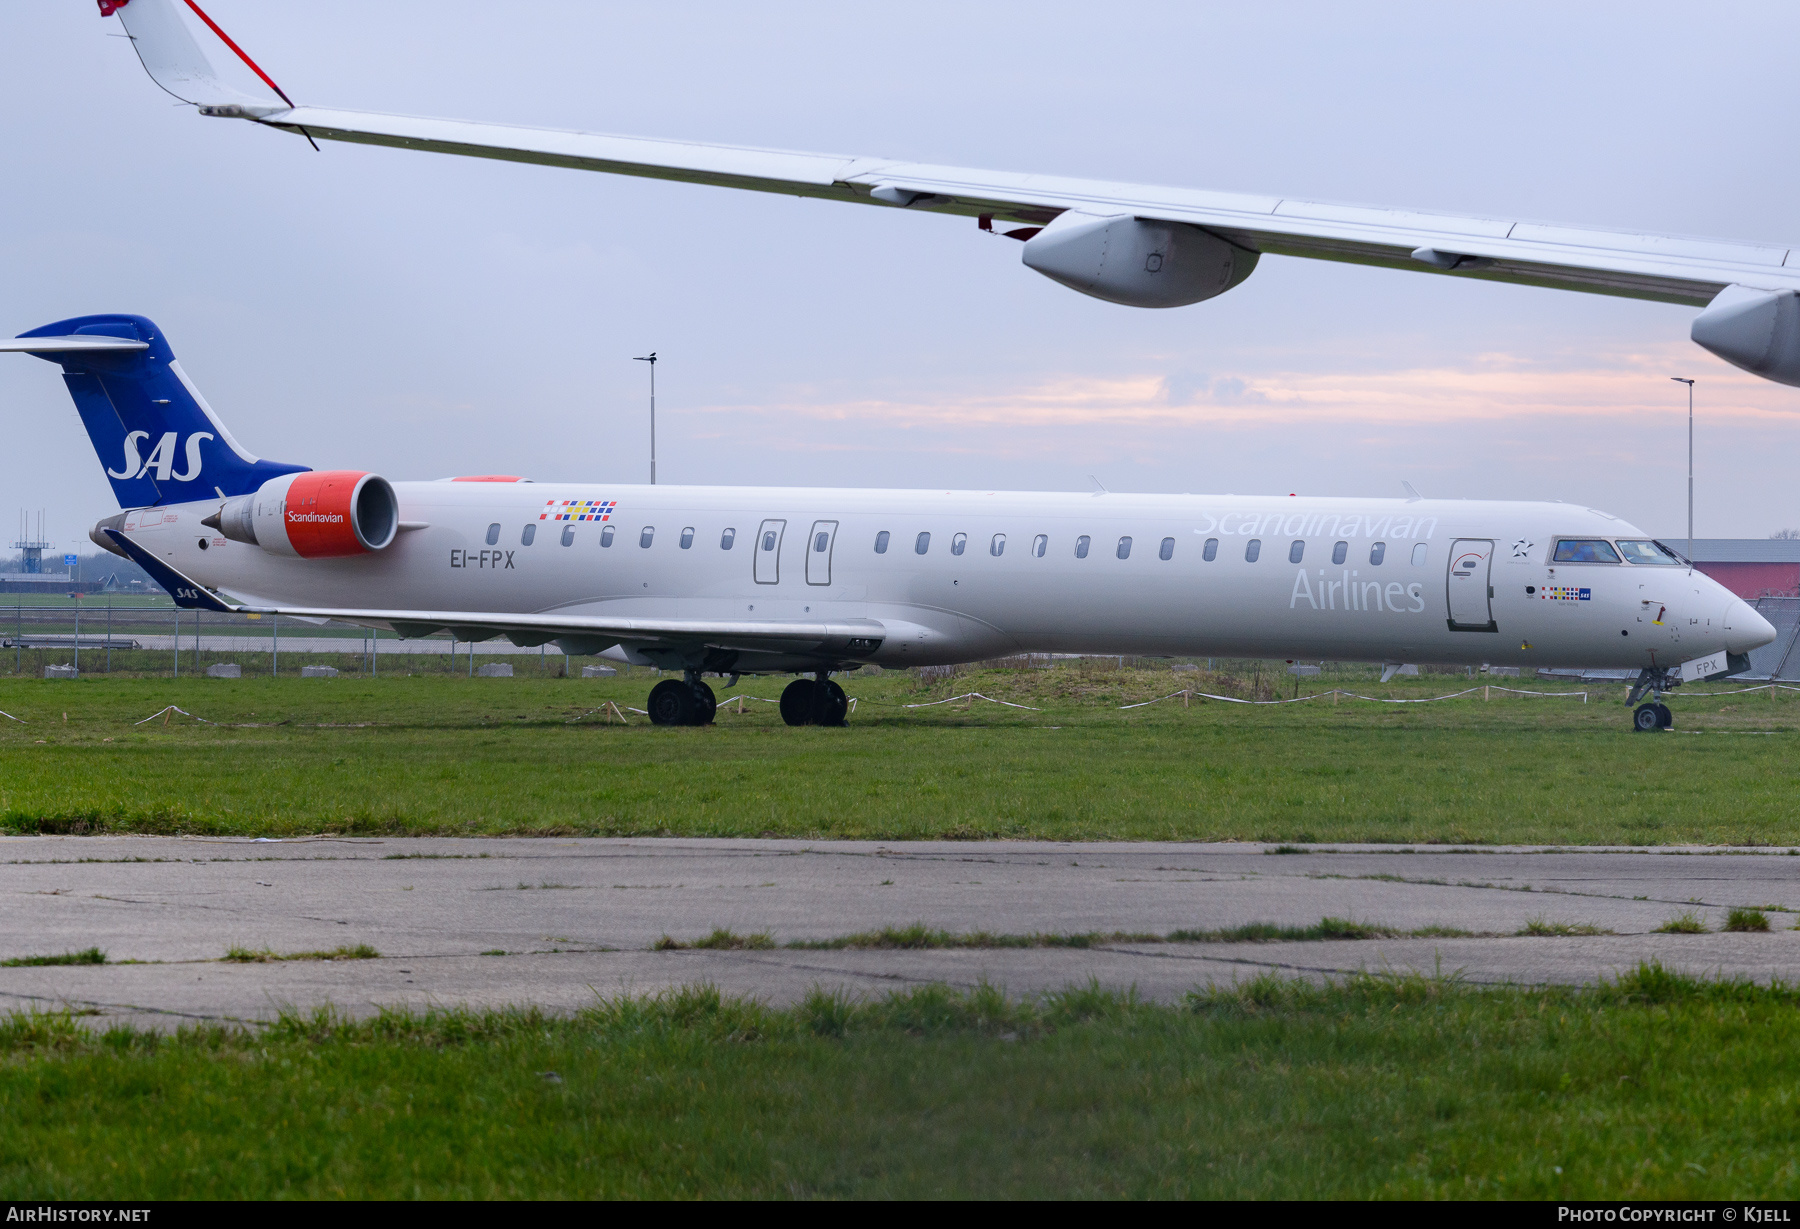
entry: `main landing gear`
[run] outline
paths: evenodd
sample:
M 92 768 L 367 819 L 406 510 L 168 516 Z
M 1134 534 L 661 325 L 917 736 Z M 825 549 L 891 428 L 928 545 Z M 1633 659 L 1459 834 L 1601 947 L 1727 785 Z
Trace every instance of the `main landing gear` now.
M 830 679 L 827 672 L 821 670 L 814 679 L 799 678 L 785 688 L 780 699 L 780 713 L 789 726 L 814 725 L 841 727 L 847 725 L 848 699 L 842 687 Z
M 665 679 L 651 691 L 647 704 L 650 720 L 657 725 L 705 726 L 713 722 L 717 707 L 717 699 L 711 688 L 701 681 L 699 671 L 689 669 L 682 680 Z
M 1633 728 L 1639 732 L 1650 732 L 1672 728 L 1673 720 L 1671 710 L 1661 702 L 1662 693 L 1679 685 L 1679 678 L 1671 678 L 1671 673 L 1666 667 L 1643 669 L 1633 684 L 1626 701 L 1627 706 L 1633 705 L 1648 692 L 1652 702 L 1637 705 L 1633 712 Z

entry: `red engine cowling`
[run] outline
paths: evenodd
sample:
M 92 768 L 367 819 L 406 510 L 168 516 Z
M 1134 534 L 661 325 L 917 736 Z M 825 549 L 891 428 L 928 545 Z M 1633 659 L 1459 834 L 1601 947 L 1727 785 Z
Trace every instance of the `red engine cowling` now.
M 225 537 L 254 544 L 272 553 L 305 558 L 327 558 L 353 556 L 382 550 L 392 542 L 399 528 L 398 499 L 389 481 L 377 475 L 359 471 L 310 471 L 278 476 L 254 493 L 228 500 L 215 518 Z

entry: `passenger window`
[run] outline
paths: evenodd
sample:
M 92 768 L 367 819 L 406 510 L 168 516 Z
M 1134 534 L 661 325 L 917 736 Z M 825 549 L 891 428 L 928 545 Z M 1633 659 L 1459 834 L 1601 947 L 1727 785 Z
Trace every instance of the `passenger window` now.
M 720 545 L 720 549 L 728 551 L 733 549 L 735 541 L 735 527 L 724 529 L 721 536 Z
M 1159 558 L 1164 561 L 1170 561 L 1174 552 L 1175 544 L 1175 539 L 1172 537 L 1165 537 L 1161 542 L 1159 552 Z
M 571 523 L 564 526 L 561 536 L 561 545 L 567 547 L 572 545 L 574 538 L 574 527 Z
M 1131 551 L 1132 543 L 1132 538 L 1129 536 L 1122 536 L 1118 542 L 1116 553 L 1118 559 L 1123 560 L 1128 559 Z
M 951 553 L 956 556 L 963 555 L 967 542 L 967 533 L 959 533 L 953 536 L 951 548 Z
M 1209 538 L 1204 542 L 1203 553 L 1203 560 L 1210 562 L 1215 560 L 1217 556 L 1219 541 L 1217 538 Z
M 640 536 L 640 548 L 648 548 L 651 546 L 655 530 L 653 526 L 647 526 L 642 529 Z
M 915 554 L 923 556 L 928 552 L 931 538 L 931 534 L 927 531 L 918 533 L 915 543 Z
M 1000 557 L 1003 553 L 1005 548 L 1006 538 L 1005 534 L 995 534 L 991 540 L 990 545 L 990 554 L 995 557 Z
M 1304 540 L 1294 540 L 1290 545 L 1289 560 L 1291 564 L 1297 564 L 1302 562 L 1304 556 L 1305 544 Z
M 1246 544 L 1245 557 L 1245 562 L 1255 563 L 1259 558 L 1261 544 L 1260 539 L 1252 539 Z
M 524 526 L 521 536 L 521 546 L 529 546 L 534 542 L 536 523 L 529 523 Z
M 813 545 L 813 549 L 815 553 L 824 553 L 828 548 L 830 541 L 830 536 L 828 532 L 821 531 L 816 534 Z
M 1082 535 L 1077 538 L 1075 552 L 1075 558 L 1086 558 L 1089 551 L 1091 540 L 1088 535 Z
M 488 528 L 486 536 L 486 544 L 490 546 L 497 545 L 501 529 L 500 523 L 492 523 Z
M 601 547 L 606 548 L 610 548 L 613 543 L 615 532 L 615 526 L 608 524 L 603 526 L 601 533 L 600 542 Z
M 890 540 L 890 532 L 885 530 L 878 532 L 875 541 L 875 553 L 880 554 L 886 554 Z
M 1334 565 L 1342 565 L 1347 560 L 1347 541 L 1339 541 L 1334 544 L 1331 560 Z
M 1047 551 L 1047 546 L 1048 540 L 1047 535 L 1039 534 L 1034 539 L 1032 551 L 1034 556 L 1040 558 L 1044 557 Z
M 1380 566 L 1384 561 L 1386 547 L 1384 542 L 1374 542 L 1370 548 L 1369 563 L 1373 566 Z
M 765 552 L 771 552 L 775 550 L 779 536 L 775 530 L 769 530 L 764 533 L 762 541 L 762 550 Z
M 1621 560 L 1610 543 L 1604 540 L 1563 540 L 1558 542 L 1553 558 L 1554 562 L 1572 562 L 1617 564 Z
M 1424 565 L 1427 560 L 1428 550 L 1427 543 L 1417 543 L 1413 548 L 1411 558 L 1412 565 L 1416 567 Z
M 683 528 L 679 541 L 679 547 L 684 550 L 690 549 L 693 543 L 695 535 L 695 530 L 693 526 Z

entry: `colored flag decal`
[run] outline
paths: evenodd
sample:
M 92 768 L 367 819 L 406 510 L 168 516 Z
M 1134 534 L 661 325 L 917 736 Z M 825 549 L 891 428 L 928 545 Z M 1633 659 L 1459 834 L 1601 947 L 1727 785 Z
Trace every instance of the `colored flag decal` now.
M 1591 589 L 1585 587 L 1563 586 L 1546 586 L 1540 589 L 1541 598 L 1545 600 L 1566 601 L 1591 601 Z
M 617 500 L 583 500 L 546 501 L 545 511 L 540 514 L 540 520 L 567 521 L 584 521 L 607 522 L 617 505 Z

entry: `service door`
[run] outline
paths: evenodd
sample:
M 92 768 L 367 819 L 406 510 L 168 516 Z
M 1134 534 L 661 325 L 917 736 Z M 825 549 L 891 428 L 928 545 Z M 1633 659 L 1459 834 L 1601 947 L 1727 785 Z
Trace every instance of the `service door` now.
M 1452 543 L 1448 568 L 1448 589 L 1449 629 L 1455 631 L 1493 632 L 1498 631 L 1491 609 L 1492 590 L 1490 572 L 1494 543 L 1490 540 L 1459 539 Z
M 815 521 L 809 534 L 806 558 L 806 576 L 808 585 L 829 585 L 831 581 L 831 562 L 838 521 Z
M 754 546 L 754 579 L 757 584 L 777 584 L 779 579 L 779 562 L 782 538 L 785 530 L 785 520 L 770 519 L 762 521 Z

